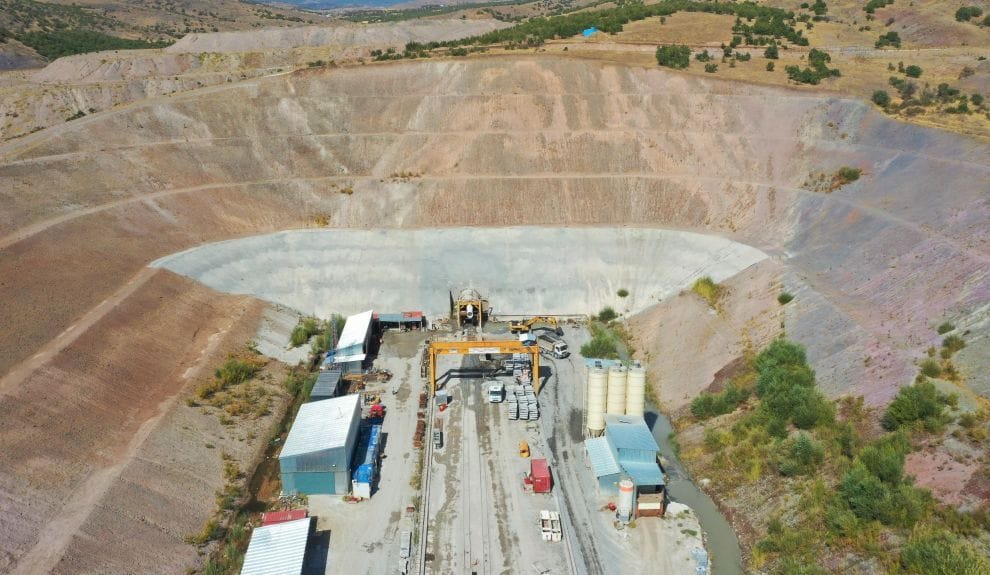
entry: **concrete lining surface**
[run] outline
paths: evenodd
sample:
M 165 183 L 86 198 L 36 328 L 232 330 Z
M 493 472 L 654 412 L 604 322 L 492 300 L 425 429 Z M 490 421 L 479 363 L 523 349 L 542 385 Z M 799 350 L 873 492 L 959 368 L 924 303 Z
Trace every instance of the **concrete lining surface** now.
M 209 244 L 156 260 L 152 264 L 193 278 L 218 291 L 252 295 L 324 318 L 331 313 L 352 313 L 365 309 L 371 300 L 380 311 L 421 310 L 432 316 L 447 313 L 449 292 L 472 286 L 490 299 L 495 314 L 591 314 L 610 304 L 620 313 L 635 313 L 690 286 L 695 279 L 707 275 L 719 282 L 768 257 L 758 249 L 714 235 L 645 228 L 571 228 L 509 227 L 505 228 L 457 228 L 402 230 L 294 230 Z M 629 290 L 628 298 L 617 297 L 618 289 Z

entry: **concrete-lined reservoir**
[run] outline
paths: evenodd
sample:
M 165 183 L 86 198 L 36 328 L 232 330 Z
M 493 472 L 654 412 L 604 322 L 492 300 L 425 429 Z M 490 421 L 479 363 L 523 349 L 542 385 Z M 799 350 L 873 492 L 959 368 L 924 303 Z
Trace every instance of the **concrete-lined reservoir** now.
M 296 230 L 213 243 L 158 259 L 151 264 L 193 278 L 218 291 L 252 295 L 310 314 L 353 313 L 371 307 L 385 311 L 420 309 L 431 315 L 447 313 L 448 292 L 471 286 L 488 298 L 496 314 L 569 314 L 594 313 L 609 304 L 620 313 L 635 313 L 689 286 L 696 279 L 707 275 L 720 282 L 767 257 L 758 249 L 717 236 L 661 229 L 635 228 L 578 228 L 509 227 L 505 228 L 453 228 L 406 230 Z M 621 288 L 630 292 L 626 298 L 616 295 Z

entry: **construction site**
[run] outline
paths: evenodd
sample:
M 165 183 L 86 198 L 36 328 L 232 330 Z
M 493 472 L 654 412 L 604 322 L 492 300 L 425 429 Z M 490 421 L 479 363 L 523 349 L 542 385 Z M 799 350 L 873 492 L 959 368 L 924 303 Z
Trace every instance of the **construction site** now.
M 573 36 L 450 47 L 398 59 L 405 44 L 516 30 L 519 18 L 559 22 L 543 8 L 521 4 L 499 19 L 481 9 L 417 20 L 193 34 L 167 48 L 70 55 L 25 78 L 3 76 L 0 182 L 0 573 L 497 574 L 778 575 L 799 564 L 820 573 L 931 575 L 910 563 L 928 544 L 944 546 L 978 566 L 990 555 L 990 224 L 990 157 L 980 104 L 944 115 L 936 102 L 912 116 L 867 99 L 907 57 L 927 58 L 921 82 L 953 82 L 974 95 L 990 78 L 980 20 L 958 21 L 929 0 L 880 7 L 877 25 L 895 16 L 908 48 L 872 48 L 860 2 L 829 1 L 841 21 L 787 20 L 820 48 L 846 37 L 832 56 L 849 72 L 813 86 L 789 82 L 784 67 L 806 65 L 812 48 L 789 40 L 775 71 L 760 53 L 709 73 L 698 59 L 726 53 L 747 2 L 661 2 L 676 13 L 639 17 L 613 35 L 593 15 L 615 19 L 640 6 L 576 6 L 562 17 L 592 20 Z M 768 349 L 792 362 L 799 416 L 770 414 Z M 853 478 L 875 487 L 896 512 L 875 515 L 847 491 Z M 653 52 L 671 35 L 685 46 L 691 69 L 659 66 Z M 919 38 L 958 29 L 970 43 L 939 56 Z M 895 452 L 892 476 L 881 478 L 869 464 L 874 453 Z M 911 393 L 930 410 L 897 410 Z

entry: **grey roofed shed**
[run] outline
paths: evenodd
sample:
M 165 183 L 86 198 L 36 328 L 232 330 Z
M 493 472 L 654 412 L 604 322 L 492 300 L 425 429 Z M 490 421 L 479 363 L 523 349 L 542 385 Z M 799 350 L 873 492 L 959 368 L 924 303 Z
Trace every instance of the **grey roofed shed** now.
M 311 402 L 301 406 L 279 456 L 279 463 L 284 493 L 289 494 L 346 494 L 350 487 L 351 459 L 357 439 L 361 416 L 360 397 L 354 394 Z
M 298 575 L 302 573 L 312 518 L 306 518 L 297 520 L 254 528 L 244 559 L 241 575 Z
M 336 397 L 338 393 L 338 389 L 341 379 L 341 369 L 337 367 L 327 370 L 321 371 L 310 395 L 310 401 L 314 401 Z

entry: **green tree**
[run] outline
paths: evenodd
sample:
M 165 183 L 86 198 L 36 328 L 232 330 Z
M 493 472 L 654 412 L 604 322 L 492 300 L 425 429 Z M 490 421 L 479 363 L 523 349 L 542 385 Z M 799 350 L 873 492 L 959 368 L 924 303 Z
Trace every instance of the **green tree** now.
M 944 399 L 931 382 L 926 379 L 913 385 L 901 387 L 896 397 L 888 406 L 881 420 L 883 427 L 889 430 L 895 430 L 904 425 L 923 420 L 940 417 L 944 408 Z
M 769 59 L 779 59 L 779 50 L 778 46 L 775 41 L 767 47 L 764 52 L 764 56 Z
M 657 48 L 656 57 L 659 65 L 677 69 L 683 69 L 689 67 L 691 50 L 690 47 L 683 45 L 665 45 Z
M 910 65 L 905 67 L 904 73 L 908 76 L 912 78 L 918 78 L 922 75 L 923 71 L 921 67 L 916 65 Z
M 873 92 L 872 100 L 874 103 L 882 107 L 886 107 L 890 105 L 891 100 L 889 95 L 887 91 L 883 90 L 878 90 Z
M 965 6 L 958 9 L 955 14 L 955 19 L 961 22 L 965 22 L 975 17 L 979 17 L 983 14 L 983 10 L 976 6 Z

